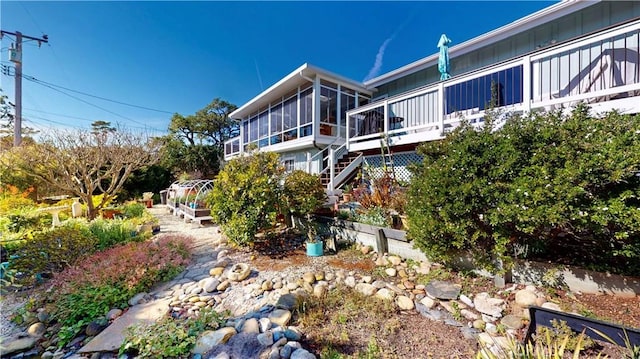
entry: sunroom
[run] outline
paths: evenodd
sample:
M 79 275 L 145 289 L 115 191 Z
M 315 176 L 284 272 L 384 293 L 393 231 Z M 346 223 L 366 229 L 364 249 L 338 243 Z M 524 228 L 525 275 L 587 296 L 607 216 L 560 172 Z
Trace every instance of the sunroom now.
M 230 114 L 231 118 L 240 122 L 240 135 L 225 142 L 225 161 L 254 147 L 262 151 L 272 151 L 282 153 L 288 153 L 290 157 L 298 159 L 294 167 L 304 169 L 311 168 L 312 173 L 317 166 L 308 166 L 307 162 L 315 155 L 332 147 L 342 145 L 346 139 L 346 112 L 370 101 L 372 92 L 359 83 L 308 64 L 304 64 L 275 84 Z

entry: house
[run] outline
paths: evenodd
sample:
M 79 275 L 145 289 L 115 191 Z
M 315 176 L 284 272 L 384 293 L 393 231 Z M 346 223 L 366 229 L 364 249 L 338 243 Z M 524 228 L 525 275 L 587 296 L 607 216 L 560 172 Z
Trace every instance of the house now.
M 241 154 L 253 143 L 262 151 L 278 151 L 287 170 L 298 169 L 320 174 L 329 191 L 339 188 L 364 163 L 373 173 L 393 163 L 394 175 L 399 179 L 408 179 L 407 164 L 421 160 L 415 153 L 416 146 L 423 142 L 441 139 L 464 119 L 480 125 L 490 104 L 500 113 L 519 113 L 570 107 L 581 101 L 587 102 L 597 112 L 617 109 L 624 113 L 640 113 L 640 2 L 626 1 L 562 1 L 507 25 L 449 48 L 451 79 L 440 80 L 437 53 L 362 83 L 354 81 L 307 64 L 303 65 L 232 113 L 231 117 L 241 122 L 240 136 L 225 142 L 225 160 Z

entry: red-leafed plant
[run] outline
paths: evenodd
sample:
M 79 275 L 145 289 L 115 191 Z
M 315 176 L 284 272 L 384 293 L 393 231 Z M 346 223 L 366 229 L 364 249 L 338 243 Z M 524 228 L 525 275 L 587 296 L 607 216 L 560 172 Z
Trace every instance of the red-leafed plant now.
M 87 324 L 105 315 L 107 311 L 113 308 L 124 308 L 131 297 L 137 293 L 146 291 L 154 284 L 171 278 L 178 274 L 189 261 L 191 237 L 178 235 L 163 235 L 149 241 L 129 243 L 98 252 L 81 260 L 74 265 L 55 275 L 49 297 L 52 303 L 52 314 L 61 326 L 59 333 L 59 345 L 63 345 L 70 340 Z

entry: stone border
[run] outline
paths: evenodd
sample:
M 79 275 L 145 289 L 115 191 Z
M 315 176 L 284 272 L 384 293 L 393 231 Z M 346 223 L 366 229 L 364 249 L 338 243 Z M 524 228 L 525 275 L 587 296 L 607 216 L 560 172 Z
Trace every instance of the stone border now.
M 474 269 L 478 274 L 496 278 L 496 285 L 503 286 L 507 282 L 526 284 L 567 287 L 570 291 L 592 294 L 604 293 L 624 297 L 633 297 L 640 294 L 640 277 L 623 276 L 614 274 L 593 271 L 571 266 L 520 260 L 516 260 L 511 271 L 504 276 L 496 276 L 486 271 L 475 269 L 468 258 L 460 258 L 454 265 L 469 269 Z M 388 253 L 419 261 L 424 261 L 428 260 L 424 253 L 414 247 L 412 242 L 407 240 L 405 231 L 375 226 L 327 217 L 317 217 L 318 222 L 325 227 L 324 232 L 329 233 L 341 242 L 353 242 L 372 247 L 377 253 Z

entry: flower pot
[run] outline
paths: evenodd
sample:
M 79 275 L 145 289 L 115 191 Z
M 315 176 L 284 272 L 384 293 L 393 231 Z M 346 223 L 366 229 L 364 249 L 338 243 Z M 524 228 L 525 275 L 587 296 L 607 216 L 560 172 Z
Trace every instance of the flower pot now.
M 350 193 L 343 193 L 343 201 L 346 202 L 351 202 L 352 200 L 352 194 Z
M 311 242 L 306 242 L 306 252 L 308 256 L 314 256 L 312 257 L 322 256 L 323 254 L 323 243 L 320 239 L 319 241 Z

